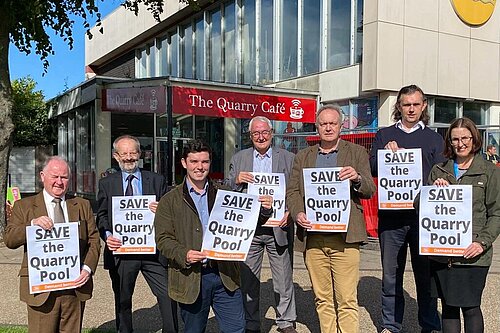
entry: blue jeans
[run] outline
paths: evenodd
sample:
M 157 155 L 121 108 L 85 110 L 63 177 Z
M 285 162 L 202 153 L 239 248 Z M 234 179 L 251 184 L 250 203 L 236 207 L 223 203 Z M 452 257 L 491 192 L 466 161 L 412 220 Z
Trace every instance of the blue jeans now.
M 416 217 L 407 222 L 400 219 L 379 219 L 379 237 L 383 272 L 382 285 L 382 327 L 396 333 L 401 332 L 405 304 L 403 282 L 408 246 L 410 247 L 411 261 L 416 286 L 418 310 L 418 320 L 423 332 L 442 329 L 437 309 L 437 299 L 431 297 L 430 284 L 430 265 L 428 257 L 419 255 L 419 245 L 418 222 Z
M 217 269 L 210 268 L 202 269 L 202 277 L 200 294 L 194 304 L 185 304 L 179 303 L 180 311 L 184 324 L 184 333 L 201 333 L 205 332 L 210 309 L 212 305 L 219 327 L 219 331 L 223 333 L 245 333 L 245 320 L 242 296 L 240 288 L 232 292 L 226 289 L 223 284 Z

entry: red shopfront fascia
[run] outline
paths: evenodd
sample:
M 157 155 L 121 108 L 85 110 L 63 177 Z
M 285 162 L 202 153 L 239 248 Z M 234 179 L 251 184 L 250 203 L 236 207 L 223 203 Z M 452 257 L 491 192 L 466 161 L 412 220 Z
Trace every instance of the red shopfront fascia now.
M 184 114 L 201 115 L 215 117 L 223 117 L 248 119 L 257 116 L 264 116 L 271 120 L 291 122 L 314 123 L 317 106 L 317 100 L 312 98 L 294 97 L 260 94 L 255 94 L 227 91 L 202 89 L 191 87 L 172 86 L 172 99 L 173 113 L 180 114 Z

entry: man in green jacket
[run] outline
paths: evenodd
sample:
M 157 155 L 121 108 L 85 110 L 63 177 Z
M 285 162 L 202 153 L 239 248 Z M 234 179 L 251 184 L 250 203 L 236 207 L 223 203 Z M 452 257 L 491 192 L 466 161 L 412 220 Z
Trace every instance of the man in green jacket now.
M 211 148 L 199 140 L 192 140 L 184 147 L 181 162 L 187 173 L 183 182 L 164 196 L 158 205 L 154 220 L 157 249 L 169 260 L 168 271 L 168 291 L 171 298 L 179 303 L 185 333 L 205 332 L 211 305 L 214 309 L 221 332 L 245 332 L 245 320 L 242 297 L 240 289 L 240 275 L 238 262 L 207 259 L 205 253 L 200 251 L 210 212 L 214 204 L 217 192 L 220 187 L 208 178 L 211 160 Z M 272 196 L 260 196 L 259 200 L 262 206 L 259 223 L 265 223 L 272 213 Z
M 342 113 L 339 105 L 325 105 L 319 109 L 316 115 L 316 124 L 321 144 L 306 148 L 298 152 L 295 158 L 287 191 L 287 200 L 290 213 L 297 223 L 297 239 L 305 243 L 305 263 L 309 273 L 316 300 L 316 308 L 320 322 L 321 332 L 359 332 L 359 321 L 357 297 L 357 287 L 359 275 L 359 264 L 360 258 L 359 247 L 360 243 L 367 241 L 366 230 L 360 198 L 370 198 L 375 192 L 375 185 L 370 173 L 367 152 L 363 147 L 340 139 L 340 135 L 342 120 Z M 350 191 L 351 207 L 347 232 L 328 232 L 308 231 L 311 227 L 310 217 L 306 216 L 304 201 L 304 189 L 303 168 L 329 168 L 331 167 L 342 167 L 339 176 L 341 180 L 350 180 Z

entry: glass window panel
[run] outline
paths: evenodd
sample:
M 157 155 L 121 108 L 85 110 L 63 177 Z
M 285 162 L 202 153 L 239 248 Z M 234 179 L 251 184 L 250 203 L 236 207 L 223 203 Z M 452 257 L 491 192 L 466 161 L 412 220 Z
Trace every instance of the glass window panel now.
M 147 69 L 147 55 L 146 48 L 144 48 L 140 50 L 139 61 L 139 71 L 138 76 L 139 78 L 143 78 L 146 77 Z
M 148 77 L 152 77 L 156 76 L 156 49 L 155 45 L 149 45 L 148 50 L 148 62 L 149 64 Z
M 230 2 L 225 5 L 224 16 L 224 54 L 225 82 L 237 83 L 237 74 L 236 70 L 237 66 L 236 47 L 236 39 L 235 6 L 234 2 Z
M 243 83 L 248 84 L 256 84 L 256 39 L 255 0 L 242 0 L 242 55 L 243 77 Z
M 355 58 L 355 62 L 357 63 L 361 63 L 362 59 L 363 37 L 363 1 L 365 0 L 357 0 L 357 6 L 356 23 L 355 46 L 355 52 L 356 50 Z
M 296 37 L 298 33 L 298 0 L 283 0 L 282 2 L 280 36 L 281 45 L 280 52 L 280 79 L 285 79 L 297 76 L 297 39 Z
M 350 53 L 351 33 L 350 29 L 351 25 L 351 1 L 341 0 L 330 0 L 330 6 L 328 28 L 328 42 L 327 65 L 328 69 L 349 65 L 350 63 Z
M 434 123 L 441 123 L 448 124 L 458 116 L 458 103 L 455 101 L 451 101 L 440 99 L 435 99 L 434 116 Z
M 378 128 L 378 100 L 377 96 L 372 98 L 351 100 L 352 109 L 352 113 L 350 116 L 349 122 L 350 128 Z
M 182 41 L 183 41 L 182 46 L 182 53 L 183 73 L 182 77 L 187 78 L 193 78 L 193 32 L 192 27 L 193 26 L 189 25 L 183 28 L 184 35 Z
M 463 116 L 468 118 L 472 120 L 477 125 L 486 125 L 485 117 L 485 113 L 484 111 L 486 108 L 484 104 L 478 103 L 468 102 L 464 102 L 463 105 Z
M 224 170 L 224 118 L 220 118 L 203 116 L 195 116 L 195 138 L 204 140 L 212 149 L 212 154 L 210 172 L 211 178 L 222 180 L 224 178 L 223 174 Z
M 160 58 L 159 65 L 160 66 L 159 71 L 160 76 L 165 76 L 169 74 L 168 65 L 168 47 L 167 40 L 166 38 L 162 38 L 159 43 L 160 45 L 160 50 L 159 54 Z
M 222 81 L 222 57 L 221 59 L 222 52 L 221 29 L 221 14 L 220 9 L 211 13 L 211 18 L 210 41 L 210 79 L 213 81 Z
M 259 58 L 259 81 L 263 84 L 269 83 L 273 81 L 273 26 L 274 22 L 273 7 L 273 0 L 261 0 L 261 9 L 260 32 L 260 45 L 257 47 L 260 49 Z
M 170 37 L 170 45 L 169 49 L 170 59 L 170 75 L 175 76 L 179 76 L 178 65 L 179 43 L 178 38 L 178 34 L 176 33 L 172 33 Z
M 195 69 L 196 67 L 195 75 L 197 79 L 205 79 L 205 67 L 204 63 L 205 59 L 205 49 L 204 44 L 205 46 L 204 30 L 205 32 L 204 25 L 204 19 L 199 19 L 195 24 Z
M 309 0 L 304 2 L 302 32 L 302 74 L 306 75 L 307 74 L 314 73 L 319 71 L 320 54 L 319 49 L 321 35 L 320 30 L 321 15 L 320 10 L 321 0 Z

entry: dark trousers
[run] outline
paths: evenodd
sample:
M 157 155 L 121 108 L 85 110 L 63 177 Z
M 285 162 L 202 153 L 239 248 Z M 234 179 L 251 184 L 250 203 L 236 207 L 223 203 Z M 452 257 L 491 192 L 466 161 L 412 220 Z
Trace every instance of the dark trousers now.
M 109 272 L 115 297 L 115 310 L 117 331 L 120 333 L 129 333 L 133 332 L 132 314 L 132 297 L 134 292 L 135 284 L 139 273 L 141 271 L 152 292 L 156 296 L 162 320 L 162 332 L 174 333 L 178 331 L 177 303 L 171 300 L 167 291 L 167 269 L 157 261 L 153 260 L 130 259 L 122 258 L 115 269 L 110 269 Z
M 431 297 L 430 280 L 430 265 L 428 257 L 419 255 L 419 245 L 418 222 L 416 217 L 411 221 L 389 220 L 379 219 L 379 237 L 383 272 L 382 285 L 382 327 L 396 333 L 401 332 L 405 303 L 403 285 L 403 280 L 406 262 L 408 245 L 410 249 L 411 260 L 417 293 L 418 315 L 418 321 L 424 333 L 433 330 L 440 330 L 440 321 L 437 310 L 437 299 Z
M 245 333 L 245 320 L 242 297 L 240 288 L 232 292 L 226 289 L 223 284 L 218 271 L 216 268 L 207 268 L 202 270 L 202 277 L 200 293 L 194 304 L 187 304 L 179 303 L 180 311 L 184 324 L 184 333 L 201 333 L 205 332 L 210 309 L 212 307 L 219 326 L 219 331 L 223 333 Z

